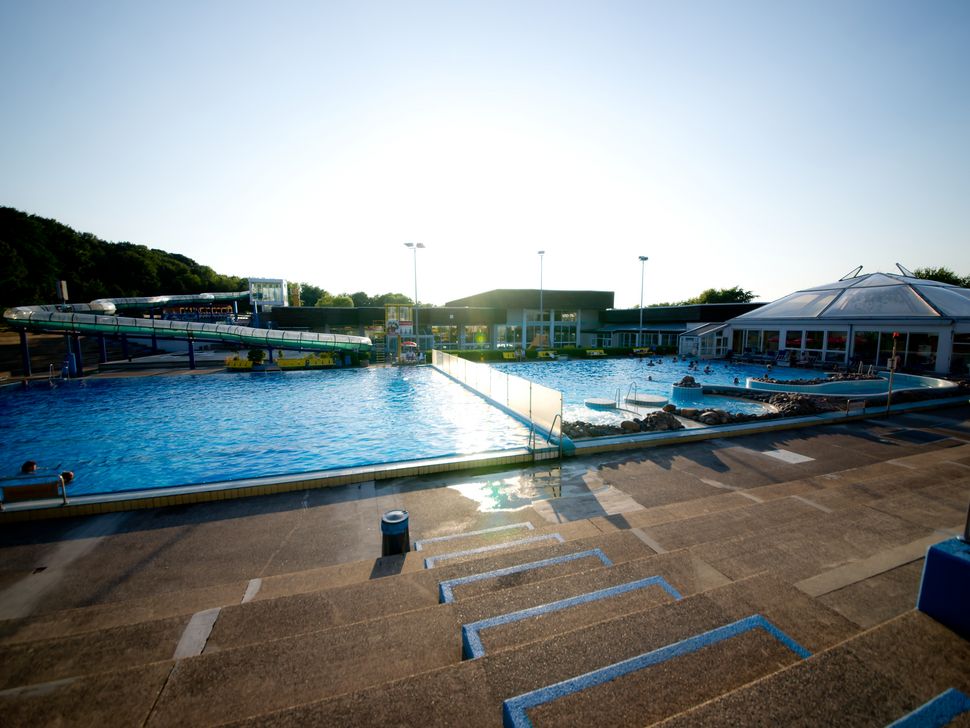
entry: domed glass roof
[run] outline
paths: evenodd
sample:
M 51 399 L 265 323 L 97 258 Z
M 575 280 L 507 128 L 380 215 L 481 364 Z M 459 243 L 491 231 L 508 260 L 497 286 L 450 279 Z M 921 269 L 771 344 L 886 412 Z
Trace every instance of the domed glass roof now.
M 970 319 L 970 290 L 941 282 L 894 274 L 871 273 L 799 291 L 738 317 L 742 321 L 765 319 L 875 319 L 923 318 L 928 319 Z

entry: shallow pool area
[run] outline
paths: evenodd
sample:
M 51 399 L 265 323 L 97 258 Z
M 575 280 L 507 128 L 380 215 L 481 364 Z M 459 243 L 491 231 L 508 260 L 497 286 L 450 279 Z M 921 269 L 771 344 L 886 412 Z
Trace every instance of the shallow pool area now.
M 563 391 L 564 420 L 569 421 L 583 421 L 595 424 L 614 424 L 630 417 L 630 413 L 589 408 L 585 403 L 587 399 L 605 399 L 623 402 L 629 397 L 648 394 L 669 398 L 672 385 L 689 375 L 702 385 L 743 386 L 748 378 L 764 376 L 768 370 L 763 366 L 722 361 L 699 362 L 697 369 L 690 368 L 687 360 L 668 356 L 661 359 L 622 358 L 561 360 L 497 365 L 497 368 Z M 693 406 L 721 408 L 733 413 L 760 414 L 767 410 L 761 403 L 742 399 L 712 395 L 698 395 Z M 820 371 L 792 368 L 771 371 L 774 378 L 806 379 L 824 376 Z M 705 366 L 709 367 L 709 373 L 704 373 Z
M 71 495 L 130 490 L 322 470 L 520 448 L 528 443 L 527 427 L 430 367 L 353 369 L 303 372 L 107 378 L 33 383 L 27 388 L 9 387 L 0 390 L 0 436 L 4 445 L 0 454 L 0 472 L 14 474 L 24 460 L 36 460 L 42 468 L 74 470 L 76 476 Z

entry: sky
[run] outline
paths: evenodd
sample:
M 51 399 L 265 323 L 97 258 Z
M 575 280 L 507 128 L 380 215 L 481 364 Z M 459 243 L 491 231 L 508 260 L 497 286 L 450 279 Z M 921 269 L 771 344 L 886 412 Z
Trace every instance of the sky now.
M 765 301 L 836 279 L 861 264 L 866 272 L 945 266 L 970 276 L 970 1 L 593 1 L 325 2 L 0 0 L 0 204 L 52 219 L 113 242 L 129 241 L 188 256 L 222 274 L 305 281 L 333 292 L 414 293 L 416 264 L 419 301 L 437 304 L 496 288 L 613 290 L 617 308 L 653 303 L 684 300 L 708 288 L 743 287 Z M 425 244 L 415 256 L 405 242 Z

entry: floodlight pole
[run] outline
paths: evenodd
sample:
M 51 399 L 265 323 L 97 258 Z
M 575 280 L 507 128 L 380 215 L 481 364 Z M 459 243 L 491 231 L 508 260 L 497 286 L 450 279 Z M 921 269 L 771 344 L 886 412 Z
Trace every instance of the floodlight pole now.
M 644 281 L 644 277 L 645 263 L 649 257 L 641 255 L 639 259 L 641 263 L 641 288 L 639 312 L 639 325 L 637 341 L 637 347 L 642 347 L 643 314 L 643 303 Z
M 540 296 L 539 301 L 540 327 L 539 325 L 540 336 L 543 335 L 544 321 L 543 296 L 543 270 L 544 250 L 539 250 L 538 254 L 540 258 Z
M 412 250 L 414 263 L 414 333 L 415 339 L 418 344 L 420 350 L 420 343 L 418 323 L 418 300 L 417 277 L 417 262 L 416 255 L 418 249 L 423 249 L 427 246 L 420 242 L 416 243 L 408 242 L 403 244 L 408 248 Z

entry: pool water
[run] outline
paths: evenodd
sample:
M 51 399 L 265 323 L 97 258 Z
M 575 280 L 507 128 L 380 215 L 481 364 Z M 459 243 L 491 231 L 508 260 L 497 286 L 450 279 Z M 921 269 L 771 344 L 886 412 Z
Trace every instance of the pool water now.
M 109 492 L 304 472 L 524 447 L 528 440 L 528 428 L 430 367 L 400 369 L 383 368 L 255 374 L 218 374 L 75 380 L 0 389 L 0 473 L 15 474 L 24 460 L 35 459 L 42 467 L 74 470 L 76 475 L 71 494 Z
M 734 385 L 735 377 L 742 388 L 748 377 L 763 377 L 767 371 L 764 365 L 743 364 L 718 360 L 698 363 L 699 370 L 689 369 L 687 360 L 674 361 L 671 356 L 662 359 L 630 358 L 561 360 L 498 364 L 496 368 L 562 391 L 565 421 L 580 420 L 597 424 L 613 424 L 631 415 L 614 411 L 591 409 L 584 404 L 587 399 L 603 399 L 616 400 L 618 393 L 621 405 L 627 396 L 649 394 L 671 397 L 671 386 L 689 374 L 701 385 Z M 764 405 L 753 401 L 719 396 L 703 395 L 692 406 L 708 406 L 735 413 L 759 414 L 765 411 Z M 771 376 L 777 379 L 809 379 L 824 376 L 820 371 L 785 367 L 772 369 Z M 712 372 L 705 375 L 703 368 L 708 365 Z

